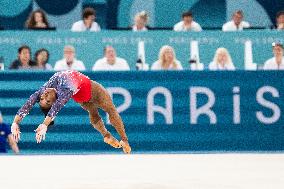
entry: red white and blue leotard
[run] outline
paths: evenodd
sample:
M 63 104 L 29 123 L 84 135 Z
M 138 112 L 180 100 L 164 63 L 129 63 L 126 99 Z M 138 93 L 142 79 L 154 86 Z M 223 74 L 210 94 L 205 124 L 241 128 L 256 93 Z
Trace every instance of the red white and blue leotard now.
M 52 106 L 47 115 L 52 118 L 54 118 L 64 105 L 72 98 L 78 103 L 87 102 L 91 99 L 91 81 L 88 77 L 81 73 L 77 71 L 61 71 L 63 72 L 58 72 L 53 75 L 40 89 L 30 96 L 26 103 L 21 107 L 17 113 L 22 118 L 26 116 L 29 112 L 36 102 L 39 102 L 41 94 L 45 91 L 46 88 L 55 88 L 57 92 L 57 100 Z

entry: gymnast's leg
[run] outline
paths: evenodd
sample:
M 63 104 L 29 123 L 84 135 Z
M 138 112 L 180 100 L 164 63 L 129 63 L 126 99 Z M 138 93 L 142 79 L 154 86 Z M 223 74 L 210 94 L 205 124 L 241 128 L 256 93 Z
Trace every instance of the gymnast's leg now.
M 118 140 L 113 137 L 107 130 L 99 114 L 95 104 L 91 102 L 87 102 L 85 103 L 81 103 L 82 108 L 89 112 L 89 116 L 90 122 L 94 128 L 100 132 L 104 138 L 104 142 L 110 145 L 115 148 L 120 148 L 121 146 Z

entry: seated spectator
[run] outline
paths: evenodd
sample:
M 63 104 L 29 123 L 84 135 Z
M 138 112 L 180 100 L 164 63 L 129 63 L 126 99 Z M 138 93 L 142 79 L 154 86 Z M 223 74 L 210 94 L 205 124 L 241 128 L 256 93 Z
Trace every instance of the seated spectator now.
M 106 46 L 104 49 L 104 57 L 96 61 L 92 69 L 94 71 L 126 71 L 130 70 L 129 66 L 126 60 L 122 58 L 116 56 L 116 52 L 114 48 L 111 46 Z
M 9 67 L 9 69 L 28 69 L 32 68 L 37 65 L 36 64 L 35 62 L 31 61 L 31 52 L 30 47 L 26 46 L 28 45 L 22 45 L 18 50 L 18 59 L 14 60 L 12 63 Z
M 188 11 L 182 14 L 182 21 L 181 21 L 174 25 L 174 31 L 193 31 L 197 32 L 202 31 L 202 28 L 201 27 L 197 22 L 193 21 L 193 16 L 192 12 Z
M 284 66 L 283 49 L 283 45 L 280 43 L 272 43 L 272 45 L 274 57 L 267 60 L 264 64 L 263 69 L 266 70 L 284 70 Z
M 49 57 L 49 53 L 47 49 L 41 48 L 43 49 L 40 49 L 36 51 L 34 59 L 36 63 L 36 68 L 44 70 L 53 70 L 52 66 L 49 64 L 48 63 Z
M 233 63 L 230 55 L 227 49 L 222 47 L 223 48 L 218 48 L 215 53 L 214 59 L 213 60 L 209 65 L 209 70 L 235 70 L 235 67 Z
M 49 24 L 47 18 L 47 17 L 44 11 L 40 9 L 33 11 L 30 15 L 26 22 L 26 26 L 25 24 L 26 29 L 47 29 L 49 28 Z
M 86 70 L 85 66 L 82 61 L 76 59 L 75 56 L 75 48 L 73 46 L 69 45 L 68 45 L 64 47 L 64 58 L 56 62 L 54 68 L 55 72 L 56 71 L 73 70 L 82 71 Z
M 95 11 L 93 8 L 88 7 L 84 9 L 82 15 L 82 20 L 75 22 L 72 26 L 71 31 L 77 32 L 88 31 L 92 31 L 97 32 L 101 30 L 101 29 L 98 23 L 96 22 L 95 21 L 96 16 Z
M 14 152 L 15 153 L 19 153 L 19 149 L 17 143 L 15 141 L 11 132 L 11 129 L 9 125 L 8 125 L 3 122 L 3 118 L 1 112 L 0 113 L 0 153 L 7 153 L 7 140 L 11 148 Z
M 234 12 L 232 16 L 232 20 L 224 24 L 222 28 L 223 31 L 239 31 L 244 29 L 245 28 L 249 28 L 250 26 L 249 22 L 243 21 L 244 16 L 242 11 L 240 10 L 238 10 Z
M 144 11 L 140 12 L 135 15 L 134 21 L 134 25 L 132 27 L 132 31 L 147 31 L 148 29 L 146 25 L 147 25 L 149 17 L 147 13 Z
M 181 63 L 176 58 L 175 52 L 173 48 L 171 46 L 165 45 L 160 50 L 159 55 L 159 59 L 151 65 L 151 70 L 181 70 L 183 69 Z
M 2 56 L 0 56 L 0 71 L 5 69 L 4 61 L 4 57 Z
M 279 30 L 284 30 L 284 11 L 280 11 L 277 13 L 276 20 L 276 29 Z

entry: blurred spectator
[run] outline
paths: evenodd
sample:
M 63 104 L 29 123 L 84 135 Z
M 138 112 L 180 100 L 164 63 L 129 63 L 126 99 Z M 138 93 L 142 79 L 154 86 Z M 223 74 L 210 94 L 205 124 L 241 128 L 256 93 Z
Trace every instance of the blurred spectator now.
M 151 65 L 151 70 L 181 70 L 183 69 L 181 63 L 176 58 L 175 52 L 173 48 L 171 46 L 165 45 L 160 50 L 159 55 L 159 59 Z
M 28 69 L 32 68 L 37 65 L 36 64 L 35 62 L 31 61 L 31 52 L 30 48 L 26 45 L 22 45 L 18 50 L 18 59 L 12 62 L 12 63 L 9 67 L 9 69 Z
M 47 29 L 49 28 L 49 24 L 47 18 L 47 17 L 44 11 L 40 9 L 33 11 L 30 15 L 26 22 L 26 26 L 25 24 L 26 29 Z
M 16 142 L 15 141 L 12 135 L 11 131 L 10 126 L 6 124 L 3 122 L 3 118 L 1 112 L 0 113 L 0 153 L 7 153 L 7 140 L 11 148 L 14 152 L 15 153 L 19 153 L 19 149 Z
M 41 48 L 43 49 L 40 49 L 35 52 L 35 56 L 34 59 L 36 63 L 36 68 L 44 70 L 53 70 L 52 66 L 49 64 L 48 63 L 49 57 L 49 53 L 47 49 Z
M 95 21 L 96 16 L 95 11 L 93 8 L 88 7 L 84 9 L 82 15 L 82 20 L 75 22 L 72 26 L 71 31 L 77 32 L 88 31 L 92 31 L 96 32 L 101 30 L 101 29 L 98 23 L 96 22 Z
M 2 56 L 0 56 L 0 71 L 5 69 L 4 61 L 4 57 Z
M 182 21 L 181 21 L 174 25 L 174 31 L 193 31 L 197 32 L 202 31 L 202 28 L 201 27 L 197 22 L 193 21 L 193 16 L 192 12 L 188 11 L 182 14 Z
M 223 48 L 218 48 L 215 53 L 214 59 L 213 60 L 209 65 L 209 70 L 235 70 L 235 67 L 233 63 L 230 55 L 227 49 L 222 47 Z
M 232 20 L 224 24 L 222 28 L 223 31 L 236 31 L 243 30 L 245 28 L 249 28 L 250 26 L 249 22 L 243 21 L 244 15 L 243 16 L 243 11 L 239 10 L 238 10 L 234 12 L 232 16 Z
M 104 57 L 96 61 L 92 69 L 94 71 L 125 71 L 130 70 L 129 66 L 126 60 L 122 58 L 116 56 L 116 52 L 114 48 L 111 46 L 106 46 L 104 49 Z
M 55 71 L 71 70 L 75 70 L 82 71 L 86 70 L 85 66 L 82 61 L 76 59 L 75 56 L 75 48 L 73 46 L 69 45 L 68 45 L 64 47 L 64 58 L 56 62 L 54 68 Z
M 279 11 L 276 16 L 276 26 L 278 30 L 284 30 L 284 11 Z
M 272 45 L 274 57 L 267 60 L 264 64 L 263 69 L 266 70 L 284 70 L 284 66 L 283 49 L 283 45 L 280 43 L 272 43 Z
M 140 12 L 135 15 L 134 21 L 134 25 L 132 27 L 132 31 L 146 31 L 148 30 L 146 25 L 147 25 L 149 17 L 147 13 L 144 11 Z

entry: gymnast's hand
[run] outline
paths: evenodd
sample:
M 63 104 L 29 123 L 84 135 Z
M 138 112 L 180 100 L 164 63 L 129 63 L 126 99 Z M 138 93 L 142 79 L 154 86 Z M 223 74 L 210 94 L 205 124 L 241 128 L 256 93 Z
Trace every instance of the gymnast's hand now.
M 36 133 L 36 139 L 37 143 L 39 143 L 43 140 L 45 140 L 45 135 L 47 131 L 47 125 L 43 124 L 40 124 L 36 130 L 34 130 Z
M 18 124 L 14 122 L 13 121 L 11 128 L 11 132 L 13 136 L 13 139 L 16 140 L 14 141 L 18 143 L 18 142 L 20 139 L 20 135 L 21 131 L 20 133 L 20 128 Z

